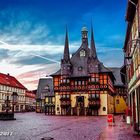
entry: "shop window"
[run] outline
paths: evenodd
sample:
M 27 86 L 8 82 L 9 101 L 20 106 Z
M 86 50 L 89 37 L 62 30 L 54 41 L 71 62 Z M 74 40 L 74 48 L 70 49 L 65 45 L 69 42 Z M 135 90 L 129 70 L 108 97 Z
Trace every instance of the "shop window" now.
M 99 98 L 99 94 L 96 94 L 96 97 Z
M 116 102 L 116 104 L 119 104 L 119 99 L 117 99 Z

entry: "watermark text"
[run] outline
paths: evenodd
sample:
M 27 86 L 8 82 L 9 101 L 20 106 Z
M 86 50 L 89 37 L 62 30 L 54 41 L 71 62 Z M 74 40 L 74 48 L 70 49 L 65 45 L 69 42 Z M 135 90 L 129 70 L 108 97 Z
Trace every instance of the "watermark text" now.
M 13 132 L 7 132 L 9 131 L 5 132 L 7 131 L 3 132 L 5 131 L 0 131 L 0 136 L 12 136 Z

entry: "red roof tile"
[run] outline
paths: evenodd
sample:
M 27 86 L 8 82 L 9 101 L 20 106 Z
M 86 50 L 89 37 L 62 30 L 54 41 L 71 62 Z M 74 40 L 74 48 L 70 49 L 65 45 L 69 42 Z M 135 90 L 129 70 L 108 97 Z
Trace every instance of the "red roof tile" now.
M 8 74 L 7 75 L 2 73 L 0 73 L 0 84 L 3 85 L 4 85 L 17 88 L 26 89 L 15 77 L 11 76 Z
M 36 95 L 35 95 L 33 91 L 31 91 L 27 90 L 25 93 L 25 95 L 26 97 L 35 98 Z

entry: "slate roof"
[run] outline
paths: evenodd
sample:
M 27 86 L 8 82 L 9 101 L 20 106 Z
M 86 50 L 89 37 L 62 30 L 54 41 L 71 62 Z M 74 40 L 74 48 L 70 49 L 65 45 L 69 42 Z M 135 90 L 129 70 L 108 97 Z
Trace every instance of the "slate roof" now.
M 34 98 L 35 100 L 35 95 L 33 91 L 26 90 L 25 94 L 25 98 L 26 97 Z
M 54 96 L 53 83 L 53 78 L 49 76 L 50 77 L 47 77 L 39 79 L 38 88 L 37 89 L 36 98 L 38 99 L 42 99 L 43 98 L 43 94 L 45 91 L 47 97 L 48 96 Z M 46 91 L 45 88 L 47 86 L 49 86 L 49 91 Z
M 124 86 L 123 81 L 122 83 L 121 72 L 121 68 L 116 68 L 118 67 L 114 68 L 109 68 L 112 72 L 116 80 L 114 81 L 114 85 L 117 86 Z
M 6 74 L 0 73 L 0 83 L 1 85 L 5 85 L 8 86 L 22 89 L 26 90 L 26 88 L 14 77 L 8 74 Z
M 59 69 L 59 70 L 51 75 L 52 76 L 61 75 L 61 69 Z
M 82 44 L 81 46 L 72 57 L 70 61 L 72 65 L 72 70 L 73 68 L 72 73 L 71 77 L 72 76 L 74 77 L 77 76 L 87 76 L 88 74 L 88 68 L 87 64 L 88 58 L 90 54 L 90 49 L 85 45 L 87 44 Z M 86 52 L 86 57 L 80 57 L 80 51 L 83 50 Z M 82 71 L 79 72 L 78 69 L 78 67 L 82 67 Z
M 99 63 L 102 65 L 100 65 L 101 69 L 100 72 L 104 72 L 102 73 L 107 72 L 107 73 L 110 72 L 108 73 L 113 72 L 111 70 L 103 65 L 103 63 Z
M 50 76 L 53 76 L 60 75 L 64 73 L 66 74 L 64 75 L 69 75 L 69 77 L 80 77 L 89 76 L 91 72 L 92 73 L 110 73 L 114 80 L 114 77 L 111 70 L 105 67 L 98 59 L 96 52 L 95 43 L 94 41 L 93 28 L 91 28 L 91 39 L 90 48 L 88 45 L 88 38 L 82 38 L 82 43 L 78 50 L 76 51 L 70 59 L 68 64 L 71 69 L 71 71 L 68 70 L 67 67 L 66 63 L 62 63 L 66 61 L 61 61 L 61 69 L 60 69 L 55 73 Z M 69 54 L 68 44 L 65 43 L 65 49 L 68 52 L 64 51 L 64 53 L 68 54 Z M 85 55 L 86 54 L 83 58 L 83 56 L 80 56 L 80 52 L 83 52 L 81 51 L 85 51 Z M 64 42 L 68 42 L 67 33 L 66 31 L 66 41 Z M 65 57 L 61 60 L 65 60 L 66 59 Z M 81 69 L 83 70 L 79 70 L 79 68 Z

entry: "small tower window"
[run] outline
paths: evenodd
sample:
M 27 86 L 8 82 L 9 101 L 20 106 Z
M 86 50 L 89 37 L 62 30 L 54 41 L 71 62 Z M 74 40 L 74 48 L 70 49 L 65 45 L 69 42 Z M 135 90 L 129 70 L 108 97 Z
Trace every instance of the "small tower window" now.
M 79 68 L 78 66 L 78 71 L 82 71 L 83 67 L 81 65 Z
M 80 53 L 80 57 L 82 57 L 86 55 L 85 50 L 81 50 Z
M 70 70 L 70 66 L 68 66 L 67 69 Z

